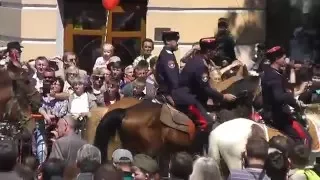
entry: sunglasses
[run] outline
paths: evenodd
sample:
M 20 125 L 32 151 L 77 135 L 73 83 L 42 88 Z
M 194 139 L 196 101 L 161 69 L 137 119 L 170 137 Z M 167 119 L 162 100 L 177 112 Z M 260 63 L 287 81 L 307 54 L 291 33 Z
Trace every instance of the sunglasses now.
M 93 79 L 96 80 L 104 80 L 106 78 L 103 76 L 93 76 Z

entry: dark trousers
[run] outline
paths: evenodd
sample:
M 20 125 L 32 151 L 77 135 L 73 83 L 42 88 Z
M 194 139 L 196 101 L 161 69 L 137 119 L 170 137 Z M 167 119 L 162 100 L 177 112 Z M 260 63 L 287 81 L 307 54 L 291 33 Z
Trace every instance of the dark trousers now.
M 210 132 L 210 125 L 213 124 L 214 120 L 213 119 L 207 112 L 205 108 L 198 102 L 194 102 L 193 104 L 183 105 L 177 105 L 177 108 L 181 111 L 192 116 L 192 118 L 191 118 L 198 127 L 200 127 L 201 130 L 209 130 Z

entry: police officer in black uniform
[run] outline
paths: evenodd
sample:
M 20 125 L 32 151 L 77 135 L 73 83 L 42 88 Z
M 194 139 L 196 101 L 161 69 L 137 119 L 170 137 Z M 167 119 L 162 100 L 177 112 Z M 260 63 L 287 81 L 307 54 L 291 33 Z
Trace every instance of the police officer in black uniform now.
M 165 45 L 159 55 L 158 59 L 156 63 L 156 67 L 155 78 L 158 84 L 158 90 L 157 95 L 159 95 L 165 97 L 166 101 L 173 105 L 175 104 L 175 103 L 172 97 L 172 92 L 173 90 L 178 88 L 179 78 L 179 69 L 178 64 L 176 60 L 176 58 L 173 52 L 177 50 L 178 50 L 178 48 L 179 32 L 171 31 L 164 31 L 162 34 L 162 39 Z
M 288 81 L 282 74 L 281 70 L 287 65 L 285 59 L 286 57 L 284 49 L 280 45 L 272 48 L 267 51 L 267 57 L 271 64 L 264 71 L 261 82 L 262 90 L 263 103 L 264 115 L 264 119 L 268 120 L 272 119 L 272 125 L 276 128 L 285 133 L 295 141 L 306 141 L 309 145 L 311 144 L 310 137 L 301 124 L 294 120 L 290 113 L 289 107 L 288 105 L 296 109 L 302 108 L 305 105 L 300 101 L 295 99 L 292 93 L 288 92 L 286 88 Z
M 234 51 L 235 46 L 235 42 L 233 38 L 230 33 L 229 28 L 228 30 L 229 25 L 227 19 L 225 18 L 220 18 L 218 21 L 218 29 L 217 33 L 215 37 L 219 46 L 219 47 L 221 50 L 221 57 L 222 57 L 221 61 L 222 64 L 217 63 L 217 65 L 222 66 L 226 66 L 227 64 L 231 64 L 235 59 L 236 61 L 235 49 Z
M 204 107 L 202 107 L 207 105 L 208 98 L 212 98 L 215 102 L 219 102 L 224 100 L 231 101 L 235 100 L 237 98 L 231 94 L 222 94 L 216 90 L 210 87 L 209 82 L 209 70 L 206 64 L 208 60 L 214 56 L 214 50 L 217 46 L 216 38 L 202 38 L 199 43 L 200 43 L 200 54 L 196 55 L 192 58 L 188 60 L 185 66 L 180 75 L 180 80 L 179 87 L 188 87 L 193 95 L 195 95 L 197 100 L 200 104 L 196 104 L 202 115 L 208 120 L 208 116 Z

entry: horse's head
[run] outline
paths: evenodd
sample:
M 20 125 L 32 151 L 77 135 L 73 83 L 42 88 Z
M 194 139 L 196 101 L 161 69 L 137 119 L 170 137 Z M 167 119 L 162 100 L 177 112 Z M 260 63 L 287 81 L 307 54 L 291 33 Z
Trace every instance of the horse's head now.
M 226 93 L 234 94 L 237 98 L 234 102 L 226 103 L 225 102 L 225 107 L 228 109 L 236 111 L 236 115 L 238 115 L 238 117 L 242 117 L 247 118 L 251 115 L 252 109 L 253 101 L 256 95 L 258 88 L 260 84 L 260 77 L 256 76 L 248 76 L 241 80 L 236 82 L 230 86 L 230 87 L 223 91 L 221 92 Z

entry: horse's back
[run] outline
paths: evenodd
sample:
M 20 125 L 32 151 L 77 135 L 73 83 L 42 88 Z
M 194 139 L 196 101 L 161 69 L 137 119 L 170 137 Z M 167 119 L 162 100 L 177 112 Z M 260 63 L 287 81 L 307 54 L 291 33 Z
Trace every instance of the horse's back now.
M 258 124 L 251 120 L 243 118 L 238 118 L 226 122 L 220 125 L 210 133 L 209 142 L 209 155 L 216 160 L 219 161 L 221 156 L 226 163 L 229 169 L 241 169 L 241 155 L 245 150 L 245 145 L 246 147 L 248 137 L 250 137 L 252 130 L 253 124 Z
M 210 136 L 218 136 L 224 140 L 222 141 L 227 141 L 236 142 L 243 139 L 247 138 L 250 135 L 252 126 L 254 124 L 258 124 L 253 121 L 248 119 L 242 118 L 238 118 L 223 123 L 220 125 L 210 133 Z

